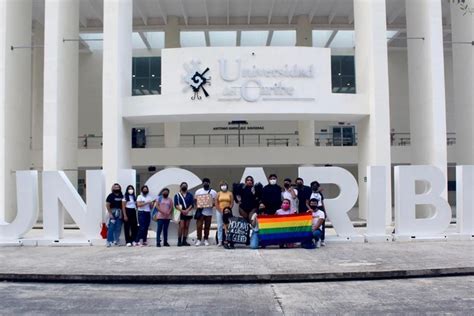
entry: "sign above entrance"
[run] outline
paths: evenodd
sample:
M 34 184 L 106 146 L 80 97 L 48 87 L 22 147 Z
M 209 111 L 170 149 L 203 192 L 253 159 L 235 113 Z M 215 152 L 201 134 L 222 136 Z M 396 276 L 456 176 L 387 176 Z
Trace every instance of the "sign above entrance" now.
M 220 103 L 251 102 L 280 102 L 284 101 L 308 103 L 316 101 L 331 93 L 330 62 L 330 50 L 319 48 L 287 47 L 276 49 L 269 47 L 227 47 L 213 48 L 203 47 L 197 48 L 164 49 L 162 59 L 162 95 L 182 96 L 187 98 L 190 87 L 193 92 L 192 100 L 203 100 L 202 95 L 206 96 L 205 101 L 213 100 Z M 175 71 L 184 68 L 184 72 Z M 179 91 L 184 84 L 184 90 Z M 210 82 L 212 74 L 212 87 Z

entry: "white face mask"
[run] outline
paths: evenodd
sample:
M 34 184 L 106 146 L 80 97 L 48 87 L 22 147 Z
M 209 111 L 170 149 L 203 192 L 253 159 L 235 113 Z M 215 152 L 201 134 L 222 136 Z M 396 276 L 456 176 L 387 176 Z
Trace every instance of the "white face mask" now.
M 131 196 L 134 192 L 134 190 L 130 189 L 129 188 L 128 192 Z
M 222 191 L 227 191 L 227 185 L 223 185 L 220 187 Z
M 277 180 L 275 179 L 270 179 L 269 182 L 271 185 L 275 185 L 277 182 Z

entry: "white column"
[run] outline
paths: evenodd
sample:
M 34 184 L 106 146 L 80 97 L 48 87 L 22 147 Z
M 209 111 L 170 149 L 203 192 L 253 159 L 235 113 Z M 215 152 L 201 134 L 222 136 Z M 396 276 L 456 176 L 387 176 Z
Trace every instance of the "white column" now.
M 471 43 L 474 39 L 474 14 L 465 13 L 460 9 L 459 4 L 451 4 L 451 28 L 452 32 L 453 78 L 456 130 L 456 163 L 462 165 L 474 165 L 474 62 L 474 48 Z M 466 3 L 473 9 L 474 5 L 474 0 L 467 0 Z
M 79 3 L 74 0 L 45 0 L 44 58 L 43 127 L 43 171 L 63 170 L 75 188 L 77 186 L 78 121 L 78 67 L 79 41 L 64 41 L 64 39 L 79 39 Z M 70 216 L 66 215 L 66 222 L 72 222 Z
M 44 46 L 44 27 L 38 23 L 35 23 L 33 29 L 34 36 L 33 39 L 33 45 L 38 47 L 34 48 L 32 52 L 33 53 L 32 60 L 32 113 L 32 123 L 31 121 L 32 129 L 32 149 L 34 152 L 42 150 L 43 142 L 43 93 L 44 65 L 44 48 L 38 46 Z M 41 165 L 34 165 L 35 168 L 42 166 L 42 162 Z
M 297 21 L 296 30 L 296 46 L 312 47 L 312 31 L 311 24 L 307 15 L 301 15 L 296 17 Z M 306 121 L 298 121 L 298 126 L 299 146 L 315 146 L 315 126 L 314 121 Z
M 119 180 L 119 170 L 131 168 L 130 152 L 131 148 L 131 129 L 122 118 L 122 110 L 125 98 L 131 96 L 132 56 L 132 15 L 133 9 L 132 0 L 104 0 L 104 30 L 103 53 L 103 106 L 102 110 L 103 116 L 103 148 L 102 152 L 103 162 L 103 168 L 106 173 L 106 189 L 108 190 L 112 184 Z
M 391 181 L 390 172 L 391 168 L 390 145 L 390 121 L 387 48 L 386 29 L 386 8 L 384 0 L 369 1 L 365 0 L 354 0 L 354 18 L 356 45 L 355 52 L 357 93 L 364 95 L 370 115 L 358 122 L 358 142 L 359 162 L 358 167 L 359 189 L 359 218 L 367 218 L 367 166 L 384 166 L 386 171 L 385 209 L 380 211 L 385 213 L 387 220 L 391 220 Z
M 167 24 L 164 29 L 165 31 L 165 48 L 180 48 L 180 32 L 178 24 L 179 20 L 177 16 L 169 16 L 167 19 Z M 164 122 L 164 143 L 165 147 L 179 147 L 180 143 L 180 133 L 181 131 L 179 122 Z
M 423 39 L 407 39 L 408 54 L 410 121 L 412 164 L 417 165 L 432 165 L 440 168 L 447 179 L 447 152 L 446 127 L 445 87 L 442 22 L 442 16 L 441 1 L 428 0 L 406 1 L 407 38 L 425 38 Z M 430 213 L 428 209 L 421 210 L 419 215 L 426 216 Z M 447 197 L 446 189 L 443 194 Z
M 30 168 L 31 102 L 31 48 L 32 12 L 32 0 L 12 1 L 0 1 L 0 222 L 11 221 L 16 215 L 15 170 L 24 170 Z M 28 48 L 11 50 L 11 46 L 27 46 Z

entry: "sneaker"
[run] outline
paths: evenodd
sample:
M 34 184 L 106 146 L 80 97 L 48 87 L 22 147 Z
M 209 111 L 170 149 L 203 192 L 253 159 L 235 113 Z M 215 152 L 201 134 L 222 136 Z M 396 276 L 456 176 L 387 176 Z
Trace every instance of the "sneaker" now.
M 205 246 L 209 246 L 209 244 L 208 240 L 204 240 L 204 244 Z
M 148 246 L 148 243 L 146 241 L 141 244 L 144 246 Z
M 170 247 L 170 245 L 166 242 L 162 245 L 165 247 Z
M 321 241 L 321 245 L 320 243 L 321 247 L 322 247 L 326 246 L 325 241 Z
M 138 246 L 140 245 L 136 242 L 132 242 L 132 246 Z
M 221 241 L 219 243 L 218 241 L 217 247 L 222 247 L 223 245 Z
M 321 246 L 321 240 L 317 240 L 319 241 L 315 243 L 315 248 L 320 248 Z
M 111 242 L 107 242 L 106 245 L 107 249 L 108 248 L 112 246 L 112 243 Z
M 132 244 L 131 243 L 127 243 L 126 246 L 127 247 L 132 247 Z
M 197 247 L 201 245 L 201 241 L 199 240 L 197 240 L 195 244 L 196 248 Z
M 161 247 L 161 245 L 162 244 L 158 243 L 157 242 L 156 247 Z

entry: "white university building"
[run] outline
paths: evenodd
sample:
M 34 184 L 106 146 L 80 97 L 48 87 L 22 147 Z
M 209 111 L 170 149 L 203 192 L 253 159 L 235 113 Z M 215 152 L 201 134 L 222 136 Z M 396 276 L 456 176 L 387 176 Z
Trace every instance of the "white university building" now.
M 358 201 L 350 214 L 351 219 L 366 220 L 369 196 L 367 166 L 386 166 L 384 181 L 386 213 L 390 217 L 394 200 L 394 165 L 431 165 L 441 169 L 447 183 L 443 195 L 456 212 L 456 165 L 474 165 L 474 77 L 474 1 L 423 0 L 0 0 L 0 222 L 11 222 L 17 214 L 16 173 L 21 170 L 33 170 L 44 171 L 64 171 L 81 196 L 85 196 L 86 170 L 102 168 L 105 174 L 105 190 L 120 179 L 121 170 L 134 169 L 132 184 L 143 185 L 155 173 L 165 168 L 177 167 L 189 170 L 200 178 L 209 177 L 215 189 L 221 179 L 230 183 L 240 181 L 247 167 L 262 167 L 266 175 L 277 173 L 280 184 L 286 176 L 295 179 L 300 167 L 342 167 L 351 173 L 358 182 Z M 336 185 L 325 184 L 326 198 L 335 198 L 339 193 Z

